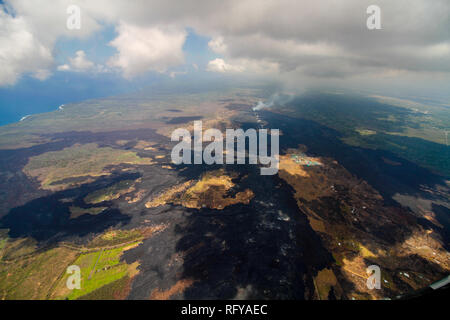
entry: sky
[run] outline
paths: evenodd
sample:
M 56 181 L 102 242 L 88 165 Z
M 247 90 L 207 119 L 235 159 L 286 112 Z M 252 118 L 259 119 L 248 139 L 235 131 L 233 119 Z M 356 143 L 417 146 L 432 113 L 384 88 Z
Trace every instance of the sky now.
M 320 87 L 358 90 L 402 97 L 421 98 L 426 97 L 450 102 L 450 1 L 444 0 L 355 0 L 288 1 L 284 0 L 187 0 L 181 1 L 151 0 L 7 0 L 0 2 L 0 125 L 19 120 L 23 115 L 54 110 L 61 104 L 130 92 L 155 83 L 173 80 L 191 82 L 200 79 L 247 79 L 276 81 L 289 91 L 294 91 Z M 380 9 L 380 29 L 369 29 L 366 21 L 374 17 L 366 8 L 375 3 Z

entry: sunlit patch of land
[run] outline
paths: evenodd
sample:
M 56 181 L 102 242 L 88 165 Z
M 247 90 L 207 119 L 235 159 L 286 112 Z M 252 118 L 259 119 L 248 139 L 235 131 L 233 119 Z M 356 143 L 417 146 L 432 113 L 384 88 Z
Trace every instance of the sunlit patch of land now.
M 12 150 L 32 147 L 36 145 L 43 144 L 53 141 L 51 139 L 39 136 L 39 135 L 18 134 L 17 132 L 10 134 L 6 134 L 0 135 L 0 149 L 7 150 Z
M 124 252 L 138 246 L 143 240 L 151 237 L 165 229 L 166 225 L 154 225 L 148 227 L 129 230 L 112 229 L 103 233 L 96 237 L 85 248 L 80 248 L 78 258 L 72 263 L 81 267 L 82 281 L 80 290 L 68 290 L 65 284 L 69 275 L 64 274 L 55 285 L 55 288 L 51 295 L 51 299 L 125 299 L 131 289 L 131 284 L 134 278 L 139 272 L 139 262 L 128 264 L 121 259 Z
M 303 170 L 302 166 L 297 164 L 291 156 L 287 155 L 280 155 L 279 160 L 280 160 L 279 165 L 279 171 L 283 171 L 290 175 L 297 176 L 301 177 L 301 176 L 305 177 L 308 176 L 307 171 Z
M 122 140 L 118 140 L 114 143 L 116 143 L 116 145 L 123 146 L 125 145 L 130 141 L 126 140 L 120 139 Z
M 69 206 L 70 214 L 70 219 L 75 219 L 86 214 L 93 215 L 97 215 L 101 213 L 108 208 L 106 207 L 97 207 L 87 208 L 83 208 L 72 206 L 70 208 Z
M 60 284 L 56 289 L 54 295 L 54 299 L 69 299 L 71 300 L 79 298 L 96 290 L 104 286 L 114 282 L 130 274 L 136 274 L 138 265 L 129 265 L 119 260 L 124 251 L 128 250 L 140 244 L 137 242 L 116 248 L 103 250 L 81 254 L 73 263 L 81 268 L 81 289 L 70 290 L 66 288 L 66 284 L 69 274 L 66 275 L 61 278 Z
M 179 194 L 186 190 L 191 184 L 192 186 L 193 181 L 188 181 L 184 183 L 173 187 L 168 189 L 155 197 L 144 205 L 148 208 L 152 208 L 164 205 L 171 202 L 175 201 L 175 197 Z
M 314 283 L 318 300 L 327 300 L 330 294 L 330 290 L 333 289 L 333 293 L 336 299 L 342 299 L 342 289 L 341 289 L 334 273 L 330 268 L 324 268 L 318 272 L 314 279 Z
M 86 248 L 98 248 L 114 246 L 126 243 L 129 243 L 143 240 L 151 237 L 157 233 L 165 230 L 167 226 L 163 224 L 159 224 L 146 227 L 133 229 L 130 230 L 114 229 L 109 230 L 97 236 L 92 240 L 89 243 Z
M 95 237 L 85 247 L 66 242 L 61 242 L 55 247 L 37 249 L 35 241 L 30 238 L 8 239 L 4 229 L 0 233 L 0 239 L 5 241 L 4 248 L 0 249 L 0 299 L 118 299 L 124 299 L 129 293 L 133 279 L 139 272 L 139 263 L 127 264 L 121 260 L 122 253 L 139 245 L 143 241 L 166 229 L 166 225 L 154 225 L 146 227 L 128 230 L 111 229 Z M 81 289 L 69 290 L 66 285 L 69 275 L 65 271 L 69 265 L 77 265 L 81 268 L 82 278 Z
M 3 250 L 6 245 L 7 242 L 9 237 L 8 236 L 8 229 L 0 229 L 0 258 L 1 258 L 3 254 Z
M 37 156 L 30 158 L 27 164 L 23 169 L 24 173 L 29 177 L 37 179 L 43 189 L 55 191 L 65 189 L 75 184 L 79 184 L 83 182 L 89 181 L 91 177 L 97 177 L 111 174 L 106 167 L 122 164 L 141 165 L 148 165 L 153 164 L 152 158 L 141 158 L 135 152 L 116 149 L 108 147 L 100 147 L 96 144 L 92 143 L 83 145 L 77 144 L 68 148 L 58 151 L 47 152 Z M 81 181 L 73 182 L 66 182 L 65 179 L 81 178 Z
M 308 201 L 310 201 L 323 196 L 331 195 L 333 191 L 328 180 L 329 180 L 327 173 L 320 169 L 321 162 L 318 158 L 312 158 L 305 155 L 302 163 L 299 163 L 291 156 L 295 154 L 294 150 L 288 150 L 288 154 L 280 156 L 279 171 L 279 176 L 293 186 L 295 190 L 300 190 L 302 191 L 296 195 Z M 319 166 L 309 167 L 303 163 L 308 161 L 320 164 Z
M 152 146 L 156 145 L 155 144 L 155 142 L 140 140 L 135 144 L 134 148 L 136 149 L 140 149 L 149 151 L 153 151 L 158 150 Z
M 143 189 L 140 190 L 135 193 L 136 194 L 126 196 L 125 199 L 129 204 L 134 203 L 136 203 L 142 200 L 147 192 L 147 190 Z
M 354 130 L 359 133 L 359 134 L 363 136 L 372 135 L 376 134 L 376 131 L 367 129 L 362 129 L 358 128 Z
M 67 266 L 71 264 L 76 257 L 77 253 L 69 249 L 57 247 L 44 252 L 31 255 L 21 259 L 16 259 L 12 261 L 6 261 L 0 260 L 0 300 L 5 299 L 11 300 L 22 299 L 28 300 L 35 299 L 46 299 L 47 295 L 53 284 L 65 270 Z
M 173 296 L 177 294 L 181 294 L 194 283 L 194 280 L 190 279 L 184 279 L 176 282 L 173 286 L 166 290 L 156 289 L 152 292 L 149 298 L 151 300 L 167 300 L 169 299 Z
M 3 239 L 7 241 L 3 245 L 2 259 L 10 261 L 33 254 L 37 249 L 37 243 L 34 239 L 25 237 L 14 239 L 9 239 L 7 233 L 3 234 Z
M 113 185 L 107 188 L 97 190 L 89 194 L 84 198 L 84 202 L 88 204 L 97 204 L 105 201 L 109 201 L 117 199 L 124 195 L 135 191 L 134 181 L 130 180 L 124 180 Z
M 229 175 L 225 174 L 224 170 L 217 170 L 205 173 L 198 181 L 188 181 L 182 184 L 169 189 L 157 196 L 146 204 L 147 209 L 160 206 L 169 203 L 180 205 L 190 208 L 208 208 L 221 210 L 228 206 L 240 203 L 248 204 L 255 194 L 249 189 L 233 194 L 228 193 L 235 185 L 232 180 L 238 176 L 234 174 Z
M 415 290 L 429 285 L 450 271 L 450 253 L 446 251 L 441 238 L 417 224 L 412 213 L 400 208 L 386 206 L 380 194 L 365 182 L 352 175 L 334 160 L 325 158 L 315 159 L 323 165 L 309 167 L 293 161 L 292 155 L 299 152 L 295 150 L 290 150 L 287 154 L 280 157 L 280 165 L 279 176 L 294 188 L 298 207 L 307 217 L 313 230 L 319 234 L 325 246 L 333 255 L 337 269 L 354 287 L 353 289 L 346 287 L 344 291 L 347 298 L 364 299 L 381 299 L 386 292 L 379 290 L 368 290 L 366 283 L 367 279 L 366 268 L 371 264 L 379 265 L 382 270 L 382 286 L 391 294 L 399 294 L 407 288 Z M 330 288 L 334 286 L 334 294 L 339 291 L 329 269 L 319 274 L 315 280 L 320 300 L 327 298 Z M 397 242 L 389 244 L 384 237 L 398 238 Z M 402 234 L 410 234 L 405 238 L 401 238 Z M 393 232 L 381 230 L 398 230 Z M 421 265 L 428 264 L 428 268 Z
M 249 189 L 239 192 L 234 195 L 229 195 L 228 193 L 231 188 L 236 185 L 232 182 L 232 177 L 223 173 L 221 170 L 215 172 L 209 172 L 203 175 L 201 179 L 192 187 L 188 189 L 181 199 L 181 204 L 186 207 L 191 208 L 198 208 L 207 207 L 211 209 L 223 209 L 228 206 L 240 203 L 248 204 L 255 194 Z

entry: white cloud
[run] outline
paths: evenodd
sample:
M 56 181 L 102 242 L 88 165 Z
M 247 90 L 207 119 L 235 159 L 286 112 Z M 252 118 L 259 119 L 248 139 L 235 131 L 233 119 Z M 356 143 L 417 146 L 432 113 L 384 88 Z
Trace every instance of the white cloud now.
M 109 71 L 102 65 L 97 65 L 86 57 L 86 53 L 82 50 L 78 50 L 73 58 L 69 58 L 69 64 L 64 64 L 57 67 L 57 71 L 62 71 L 83 72 L 87 72 L 100 73 Z
M 82 0 L 6 0 L 5 2 L 14 12 L 15 16 L 24 18 L 31 27 L 34 35 L 43 43 L 51 48 L 57 39 L 62 36 L 73 38 L 85 38 L 101 28 L 97 20 L 104 19 L 101 10 L 108 11 L 112 9 L 100 1 Z M 78 5 L 81 10 L 81 29 L 69 30 L 67 27 L 67 17 L 68 19 L 67 8 L 71 5 Z M 96 7 L 89 6 L 89 2 L 93 2 L 98 3 Z
M 87 10 L 82 13 L 82 29 L 74 31 L 67 29 L 66 24 L 67 15 L 66 8 L 75 1 L 61 0 L 57 1 L 49 0 L 6 0 L 4 5 L 0 4 L 0 86 L 13 85 L 18 81 L 23 74 L 28 74 L 40 80 L 45 80 L 51 75 L 51 71 L 54 67 L 54 57 L 52 52 L 56 41 L 62 36 L 80 38 L 88 36 L 100 28 Z
M 33 77 L 42 81 L 43 81 L 50 77 L 52 73 L 50 70 L 44 69 L 39 69 L 35 71 L 34 71 L 32 75 Z
M 57 67 L 58 72 L 59 71 L 70 71 L 71 69 L 71 68 L 68 64 L 64 64 Z
M 225 73 L 226 72 L 240 72 L 244 71 L 244 67 L 243 66 L 233 65 L 226 63 L 223 59 L 217 58 L 209 62 L 207 68 L 208 71 Z
M 28 35 L 28 39 L 15 44 L 8 32 L 0 32 L 0 52 L 12 47 L 12 53 L 3 53 L 0 80 L 0 84 L 14 83 L 22 73 L 29 72 L 43 78 L 52 65 L 52 50 L 57 39 L 61 37 L 87 37 L 106 24 L 115 26 L 118 34 L 111 44 L 119 51 L 107 64 L 111 67 L 118 68 L 128 78 L 150 71 L 163 72 L 183 62 L 182 46 L 186 38 L 185 29 L 191 28 L 200 35 L 210 37 L 209 48 L 220 57 L 208 63 L 208 71 L 240 73 L 244 72 L 266 73 L 293 78 L 301 77 L 321 81 L 327 78 L 375 77 L 380 74 L 397 74 L 401 77 L 410 77 L 428 79 L 428 73 L 450 74 L 449 29 L 450 2 L 446 0 L 378 0 L 382 15 L 382 30 L 369 31 L 366 27 L 366 8 L 373 4 L 372 0 L 321 1 L 293 0 L 211 0 L 207 1 L 187 0 L 176 3 L 164 0 L 134 0 L 132 5 L 126 0 L 6 0 L 7 4 L 14 9 L 14 17 L 2 13 L 0 31 L 15 25 L 17 31 Z M 69 4 L 80 5 L 82 22 L 80 31 L 69 31 L 66 27 L 66 9 Z
M 73 69 L 83 71 L 93 68 L 95 65 L 93 62 L 88 60 L 84 51 L 82 50 L 78 50 L 80 51 L 77 51 L 74 58 L 69 58 L 70 64 L 71 65 Z
M 182 48 L 186 38 L 186 32 L 181 29 L 152 27 L 141 27 L 121 22 L 117 28 L 118 36 L 109 44 L 117 49 L 118 53 L 108 61 L 108 66 L 120 68 L 126 78 L 130 78 L 149 71 L 154 71 L 164 73 L 168 68 L 182 64 L 184 60 Z
M 264 74 L 278 72 L 279 68 L 278 64 L 272 62 L 260 60 L 244 59 L 234 59 L 227 63 L 222 58 L 217 58 L 208 62 L 207 71 L 213 72 L 228 73 L 235 73 L 248 72 L 256 74 Z
M 30 27 L 24 19 L 20 17 L 13 17 L 0 10 L 0 86 L 5 85 L 11 85 L 15 84 L 23 73 L 30 73 L 36 78 L 43 80 L 47 78 L 50 74 L 49 68 L 51 67 L 53 59 L 51 51 L 38 40 L 31 32 Z
M 208 44 L 209 48 L 214 52 L 220 54 L 225 54 L 227 50 L 227 48 L 225 44 L 224 45 L 224 41 L 223 37 L 219 36 L 220 37 L 213 38 Z

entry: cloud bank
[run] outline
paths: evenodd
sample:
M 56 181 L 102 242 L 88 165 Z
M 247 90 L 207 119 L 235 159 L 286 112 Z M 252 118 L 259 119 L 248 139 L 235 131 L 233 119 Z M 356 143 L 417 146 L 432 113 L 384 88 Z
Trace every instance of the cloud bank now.
M 110 45 L 116 48 L 118 52 L 115 56 L 110 59 L 108 63 L 110 66 L 120 68 L 126 78 L 130 78 L 149 71 L 166 72 L 169 67 L 182 64 L 184 60 L 182 48 L 186 37 L 186 32 L 183 30 L 161 28 L 159 27 L 143 27 L 131 25 L 121 22 L 117 28 L 118 36 L 112 41 Z
M 430 78 L 442 84 L 449 81 L 450 67 L 450 0 L 378 0 L 377 5 L 381 8 L 382 30 L 368 30 L 366 26 L 367 15 L 366 10 L 372 0 L 322 1 L 255 0 L 201 1 L 134 0 L 132 5 L 124 0 L 33 0 L 6 0 L 6 5 L 0 14 L 0 85 L 14 84 L 25 72 L 44 79 L 52 70 L 54 43 L 61 37 L 83 38 L 101 30 L 104 25 L 114 25 L 117 34 L 110 44 L 118 52 L 105 62 L 110 68 L 118 70 L 128 79 L 146 72 L 167 72 L 171 68 L 184 63 L 183 46 L 186 40 L 186 29 L 190 28 L 200 35 L 210 37 L 209 48 L 216 57 L 207 63 L 207 71 L 240 74 L 251 73 L 281 79 L 288 82 L 297 79 L 312 82 L 340 81 L 349 80 L 356 83 L 363 79 L 367 85 L 387 79 L 410 80 L 426 83 Z M 66 28 L 66 9 L 69 4 L 77 4 L 82 10 L 82 28 L 74 33 Z

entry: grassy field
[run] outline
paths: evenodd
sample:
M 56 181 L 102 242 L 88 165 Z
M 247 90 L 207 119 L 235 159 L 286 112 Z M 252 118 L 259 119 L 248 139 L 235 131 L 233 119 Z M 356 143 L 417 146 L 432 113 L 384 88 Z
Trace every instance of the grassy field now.
M 6 244 L 8 240 L 8 230 L 6 229 L 0 229 L 0 258 L 1 256 L 2 251 Z
M 19 260 L 14 262 L 8 262 L 0 261 L 0 299 L 45 299 L 52 285 L 66 268 L 75 258 L 77 254 L 76 252 L 65 248 L 55 248 L 44 252 L 33 255 L 28 258 Z
M 36 251 L 37 245 L 36 241 L 31 238 L 20 238 L 12 240 L 8 240 L 4 243 L 3 254 L 3 259 L 8 260 L 14 260 L 32 254 Z
M 134 241 L 143 240 L 143 235 L 141 231 L 136 229 L 130 230 L 110 230 L 96 237 L 89 243 L 88 248 L 96 248 L 100 247 L 113 246 L 124 243 L 128 243 Z
M 84 202 L 88 204 L 97 204 L 105 201 L 109 201 L 117 199 L 121 196 L 127 193 L 134 191 L 133 182 L 135 181 L 129 180 L 124 180 L 109 187 L 95 191 L 91 193 L 84 198 Z
M 83 300 L 120 300 L 125 299 L 130 289 L 131 284 L 132 280 L 132 276 L 126 274 L 126 276 L 105 285 L 89 293 L 78 298 L 78 299 Z
M 31 157 L 23 170 L 30 177 L 35 178 L 40 182 L 43 189 L 56 190 L 64 188 L 67 184 L 64 180 L 70 178 L 89 177 L 95 177 L 110 174 L 105 168 L 108 166 L 122 164 L 134 164 L 147 165 L 153 163 L 150 158 L 141 158 L 135 152 L 116 149 L 105 147 L 100 148 L 97 144 L 91 143 L 92 144 L 76 145 L 59 151 L 47 152 L 35 157 Z
M 72 206 L 69 208 L 70 212 L 70 219 L 75 219 L 83 215 L 88 214 L 93 215 L 97 215 L 101 213 L 108 208 L 106 207 L 99 207 L 87 208 L 83 208 Z
M 2 238 L 4 239 L 0 239 L 0 251 L 3 249 L 6 244 L 7 240 L 7 238 Z
M 82 247 L 69 243 L 60 243 L 58 247 L 37 251 L 36 242 L 30 238 L 14 239 L 8 239 L 5 230 L 0 230 L 0 244 L 4 247 L 0 252 L 0 299 L 23 299 L 27 300 L 44 299 L 124 299 L 128 294 L 133 277 L 137 275 L 139 263 L 128 264 L 120 260 L 123 252 L 139 245 L 141 241 L 164 229 L 163 224 L 139 229 L 125 230 L 111 229 L 97 236 L 87 245 Z M 66 283 L 70 274 L 66 273 L 67 267 L 75 264 L 81 268 L 81 289 L 68 290 Z
M 137 265 L 128 265 L 124 262 L 120 262 L 120 257 L 124 251 L 136 246 L 140 242 L 135 242 L 135 243 L 111 249 L 103 250 L 81 254 L 72 264 L 79 266 L 81 270 L 81 289 L 77 289 L 71 290 L 67 289 L 66 284 L 69 274 L 64 275 L 58 284 L 56 289 L 52 298 L 57 299 L 67 299 L 71 300 L 79 298 L 92 292 L 104 286 L 115 282 L 118 280 L 131 274 L 135 274 Z
M 58 299 L 76 299 L 124 277 L 131 277 L 137 273 L 137 264 L 129 265 L 120 261 L 120 257 L 124 251 L 140 244 L 136 241 L 119 247 L 80 254 L 80 250 L 59 247 L 40 252 L 34 251 L 13 260 L 0 260 L 0 299 L 46 299 L 50 297 Z M 65 285 L 69 274 L 66 274 L 66 268 L 70 265 L 78 265 L 81 269 L 81 290 L 70 291 Z M 10 245 L 9 251 L 21 246 L 19 245 Z M 53 290 L 55 282 L 57 285 Z

